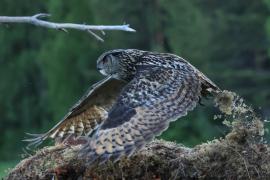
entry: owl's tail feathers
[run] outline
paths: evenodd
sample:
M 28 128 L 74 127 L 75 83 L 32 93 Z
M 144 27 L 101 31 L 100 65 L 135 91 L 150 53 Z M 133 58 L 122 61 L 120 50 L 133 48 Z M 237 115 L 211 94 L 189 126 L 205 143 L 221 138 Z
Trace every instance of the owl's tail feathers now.
M 42 134 L 35 134 L 25 133 L 29 136 L 31 137 L 27 139 L 23 139 L 22 141 L 30 143 L 25 147 L 28 149 L 30 149 L 32 147 L 36 148 L 37 147 L 45 140 L 49 137 L 48 133 Z
M 89 143 L 88 143 L 81 149 L 79 154 L 79 158 L 86 159 L 87 164 L 89 165 L 93 165 L 94 163 L 103 164 L 109 160 L 113 161 L 111 162 L 115 162 L 117 161 L 124 155 L 124 151 L 117 151 L 109 153 L 107 152 L 103 152 L 102 154 L 98 154 L 100 153 L 96 151 L 96 149 L 91 148 Z M 101 148 L 103 148 L 102 146 Z
M 148 142 L 153 138 L 152 134 L 149 139 L 147 135 L 151 131 L 146 131 L 142 132 L 129 126 L 125 128 L 123 126 L 119 129 L 115 128 L 114 130 L 106 130 L 98 133 L 90 138 L 80 151 L 79 154 L 79 158 L 86 159 L 87 163 L 91 165 L 95 163 L 102 164 L 110 160 L 114 163 L 124 156 L 128 157 L 135 153 L 134 152 L 139 150 Z
M 210 80 L 206 81 L 204 78 L 201 85 L 202 90 L 201 91 L 201 95 L 202 97 L 206 97 L 207 98 L 209 96 L 215 96 L 222 91 L 220 88 L 211 81 Z

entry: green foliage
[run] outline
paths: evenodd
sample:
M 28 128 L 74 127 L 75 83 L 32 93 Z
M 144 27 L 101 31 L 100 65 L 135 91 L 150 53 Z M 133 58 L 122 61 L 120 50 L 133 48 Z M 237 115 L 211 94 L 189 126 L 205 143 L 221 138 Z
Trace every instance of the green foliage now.
M 95 69 L 95 60 L 99 53 L 97 42 L 91 37 L 88 34 L 79 32 L 70 32 L 69 34 L 61 33 L 53 33 L 45 41 L 40 51 L 40 59 L 42 64 L 44 77 L 47 81 L 47 87 L 48 99 L 50 106 L 50 110 L 53 114 L 53 123 L 57 122 L 67 111 L 68 108 L 78 99 L 88 86 L 98 80 L 99 77 Z M 70 1 L 63 4 L 55 1 L 50 1 L 49 5 L 49 11 L 54 14 L 57 20 L 61 19 L 61 21 L 70 22 L 75 22 L 79 21 L 88 22 L 94 22 L 93 14 L 91 12 L 91 7 L 85 2 L 80 2 L 82 9 L 72 11 L 73 8 L 77 3 Z M 65 14 L 65 11 L 70 12 Z
M 201 69 L 205 66 L 208 66 L 204 62 L 208 60 L 211 53 L 211 48 L 209 48 L 210 44 L 209 44 L 211 36 L 211 30 L 209 26 L 210 21 L 209 17 L 205 15 L 193 1 L 187 1 L 181 0 L 179 1 L 165 1 L 162 3 L 164 12 L 167 16 L 163 18 L 166 23 L 164 25 L 165 35 L 167 39 L 169 45 L 169 49 L 168 49 L 184 58 L 190 59 L 193 64 L 200 67 Z
M 72 31 L 68 33 L 25 25 L 14 24 L 7 27 L 4 25 L 0 26 L 0 127 L 1 134 L 0 143 L 0 160 L 18 159 L 24 145 L 21 141 L 24 137 L 24 132 L 38 133 L 46 131 L 54 125 L 80 97 L 90 85 L 102 78 L 95 68 L 96 59 L 104 50 L 120 48 L 135 48 L 147 50 L 175 53 L 187 59 L 212 79 L 222 88 L 233 90 L 246 98 L 252 105 L 264 107 L 260 110 L 264 116 L 270 115 L 270 91 L 270 74 L 269 49 L 268 45 L 270 34 L 269 12 L 270 4 L 269 0 L 261 1 L 248 0 L 244 1 L 214 1 L 208 0 L 204 1 L 194 0 L 190 1 L 178 0 L 149 0 L 125 1 L 117 0 L 113 1 L 103 0 L 79 1 L 36 1 L 32 2 L 0 0 L 1 4 L 0 9 L 1 15 L 29 15 L 41 12 L 48 12 L 53 15 L 49 20 L 61 22 L 72 22 L 92 24 L 117 24 L 128 23 L 138 31 L 133 33 L 114 31 L 106 32 L 105 42 L 101 43 L 85 32 Z M 192 146 L 202 141 L 206 141 L 221 135 L 224 131 L 219 121 L 211 120 L 216 111 L 211 104 L 204 107 L 200 106 L 186 117 L 171 124 L 170 129 L 161 136 L 163 138 Z M 209 104 L 208 100 L 202 103 Z
M 0 179 L 2 179 L 8 174 L 9 170 L 13 168 L 18 162 L 16 161 L 8 161 L 6 162 L 0 162 Z

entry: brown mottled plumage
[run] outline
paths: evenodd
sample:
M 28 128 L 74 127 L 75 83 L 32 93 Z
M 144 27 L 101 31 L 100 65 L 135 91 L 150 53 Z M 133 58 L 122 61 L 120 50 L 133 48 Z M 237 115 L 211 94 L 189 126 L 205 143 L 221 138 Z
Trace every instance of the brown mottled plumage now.
M 107 116 L 109 110 L 115 101 L 118 95 L 126 82 L 119 80 L 111 78 L 106 78 L 101 81 L 97 83 L 90 87 L 86 94 L 73 106 L 63 119 L 50 130 L 46 133 L 42 134 L 28 134 L 34 138 L 32 138 L 23 140 L 31 143 L 27 146 L 31 146 L 33 145 L 37 146 L 45 140 L 45 139 L 50 138 L 55 139 L 55 143 L 60 143 L 70 137 L 75 138 L 82 136 L 87 136 L 92 133 L 92 132 Z
M 100 72 L 107 77 L 92 88 L 82 100 L 78 102 L 66 117 L 57 125 L 47 133 L 34 139 L 34 143 L 40 142 L 48 137 L 56 138 L 59 134 L 63 133 L 62 140 L 65 134 L 75 134 L 76 136 L 87 135 L 96 129 L 91 135 L 81 151 L 80 156 L 86 158 L 91 162 L 98 160 L 99 163 L 104 162 L 110 159 L 116 161 L 121 157 L 130 155 L 142 148 L 145 144 L 168 128 L 170 122 L 186 115 L 188 111 L 193 110 L 201 97 L 203 95 L 219 91 L 218 87 L 197 69 L 185 60 L 173 54 L 151 52 L 132 49 L 119 49 L 106 52 L 100 56 L 97 62 L 97 67 Z M 87 126 L 93 122 L 93 126 Z

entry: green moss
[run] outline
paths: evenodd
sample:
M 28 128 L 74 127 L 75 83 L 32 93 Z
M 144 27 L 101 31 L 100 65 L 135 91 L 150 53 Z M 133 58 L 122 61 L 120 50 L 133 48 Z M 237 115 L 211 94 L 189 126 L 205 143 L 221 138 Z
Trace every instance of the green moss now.
M 174 143 L 161 140 L 154 140 L 139 152 L 129 158 L 124 158 L 116 163 L 109 162 L 102 165 L 95 164 L 87 165 L 86 158 L 78 158 L 77 153 L 81 146 L 68 146 L 60 145 L 42 149 L 34 155 L 23 161 L 9 174 L 9 179 L 18 179 L 38 177 L 48 179 L 55 177 L 59 179 L 66 179 L 68 178 L 75 179 L 81 178 L 88 179 L 182 179 L 198 178 L 205 179 L 215 178 L 220 179 L 265 179 L 270 176 L 270 146 L 264 141 L 264 123 L 254 112 L 251 107 L 247 106 L 242 99 L 235 94 L 228 91 L 224 91 L 217 94 L 216 104 L 223 113 L 217 117 L 226 119 L 231 131 L 223 138 L 215 139 L 206 143 L 198 145 L 193 148 L 189 148 Z

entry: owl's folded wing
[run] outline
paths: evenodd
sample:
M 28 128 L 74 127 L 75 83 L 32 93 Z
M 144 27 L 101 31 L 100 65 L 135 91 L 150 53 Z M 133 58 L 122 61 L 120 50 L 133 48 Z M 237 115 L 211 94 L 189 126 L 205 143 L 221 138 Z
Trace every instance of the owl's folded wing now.
M 34 137 L 23 141 L 29 142 L 29 146 L 35 145 L 36 146 L 43 142 L 46 138 L 52 138 L 59 142 L 63 141 L 67 136 L 73 135 L 76 137 L 90 134 L 105 118 L 106 120 L 108 110 L 109 110 L 119 94 L 126 83 L 122 81 L 113 78 L 109 76 L 97 83 L 90 87 L 86 94 L 75 104 L 60 122 L 47 132 L 43 134 L 28 134 Z
M 107 118 L 98 129 L 81 151 L 80 156 L 88 159 L 89 163 L 99 159 L 99 162 L 105 162 L 110 158 L 115 161 L 124 155 L 128 156 L 142 147 L 154 137 L 158 135 L 168 128 L 169 122 L 186 115 L 188 111 L 192 110 L 196 105 L 199 99 L 201 90 L 201 81 L 198 75 L 192 67 L 184 67 L 181 71 L 173 69 L 150 66 L 149 67 L 145 66 L 140 70 L 132 81 L 128 83 L 119 96 L 116 102 L 109 113 Z

